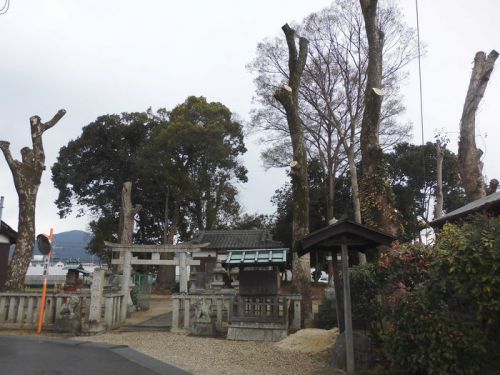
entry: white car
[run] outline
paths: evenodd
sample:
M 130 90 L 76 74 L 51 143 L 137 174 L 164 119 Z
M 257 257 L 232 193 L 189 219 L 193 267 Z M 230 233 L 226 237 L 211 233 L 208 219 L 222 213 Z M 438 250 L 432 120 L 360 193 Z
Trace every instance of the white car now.
M 328 283 L 328 274 L 326 272 L 322 271 L 321 270 L 321 275 L 318 281 L 319 282 L 324 283 Z M 314 281 L 313 277 L 313 273 L 317 270 L 315 268 L 311 268 L 311 281 Z

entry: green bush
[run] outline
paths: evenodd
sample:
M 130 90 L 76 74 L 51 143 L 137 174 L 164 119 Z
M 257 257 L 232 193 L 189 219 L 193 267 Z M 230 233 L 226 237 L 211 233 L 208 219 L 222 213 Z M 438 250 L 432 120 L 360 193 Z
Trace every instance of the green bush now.
M 451 288 L 453 292 L 466 296 L 472 310 L 476 315 L 477 319 L 490 331 L 499 332 L 498 327 L 500 323 L 500 218 L 489 218 L 483 215 L 477 215 L 461 226 L 447 224 L 439 234 L 435 249 L 435 260 L 433 264 L 433 270 L 438 277 L 447 282 L 446 286 Z
M 445 225 L 438 235 L 434 249 L 416 244 L 396 245 L 381 254 L 374 271 L 379 289 L 382 293 L 381 318 L 385 327 L 375 334 L 392 371 L 399 374 L 496 374 L 500 358 L 500 219 L 478 215 L 469 219 L 466 223 L 459 225 Z
M 377 282 L 373 265 L 367 264 L 353 267 L 349 272 L 351 291 L 353 325 L 355 329 L 362 329 L 366 331 L 371 331 L 376 327 L 380 321 L 380 304 L 377 298 L 379 291 L 379 285 Z
M 383 333 L 384 351 L 391 364 L 392 370 L 399 374 L 410 374 L 415 375 L 426 374 L 430 375 L 457 374 L 477 374 L 482 366 L 479 360 L 485 352 L 485 341 L 479 326 L 455 319 L 444 302 L 438 303 L 429 298 L 427 290 L 423 289 L 408 293 L 396 302 L 388 318 L 389 328 Z

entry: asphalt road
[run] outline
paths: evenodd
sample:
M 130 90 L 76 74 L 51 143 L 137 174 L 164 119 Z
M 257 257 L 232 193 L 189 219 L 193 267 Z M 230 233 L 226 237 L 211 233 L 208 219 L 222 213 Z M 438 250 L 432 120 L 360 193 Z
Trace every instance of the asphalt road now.
M 68 374 L 75 375 L 106 374 L 121 375 L 188 375 L 189 373 L 131 349 L 126 346 L 119 346 L 108 344 L 87 342 L 71 340 L 52 339 L 44 337 L 16 336 L 0 335 L 0 375 L 63 375 Z

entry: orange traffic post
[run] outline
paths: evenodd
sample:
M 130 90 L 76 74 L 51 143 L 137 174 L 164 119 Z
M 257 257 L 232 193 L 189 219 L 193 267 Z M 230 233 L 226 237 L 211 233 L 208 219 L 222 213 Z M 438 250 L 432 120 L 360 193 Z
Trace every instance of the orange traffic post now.
M 50 265 L 50 260 L 51 252 L 49 251 L 48 255 L 44 255 L 44 276 L 42 296 L 40 312 L 37 334 L 40 335 L 42 331 L 43 325 L 46 297 L 47 285 L 48 277 L 48 273 Z M 52 243 L 53 237 L 53 227 L 50 230 L 49 238 L 48 236 L 49 243 Z

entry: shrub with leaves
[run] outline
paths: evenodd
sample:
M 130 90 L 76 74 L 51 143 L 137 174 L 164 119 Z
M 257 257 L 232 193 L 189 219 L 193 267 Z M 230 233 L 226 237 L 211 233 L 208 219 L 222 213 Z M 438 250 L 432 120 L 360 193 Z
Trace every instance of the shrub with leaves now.
M 426 374 L 430 375 L 455 374 L 478 374 L 480 369 L 479 359 L 485 352 L 485 341 L 481 331 L 477 325 L 471 324 L 455 319 L 444 302 L 437 302 L 429 297 L 428 291 L 424 289 L 419 289 L 408 293 L 396 302 L 388 317 L 389 327 L 384 334 L 384 351 L 391 364 L 392 370 L 399 374 Z
M 381 252 L 379 259 L 376 265 L 375 272 L 379 286 L 384 293 L 389 302 L 394 302 L 401 296 L 429 278 L 428 270 L 431 251 L 429 247 L 421 244 L 401 244 L 396 242 L 389 248 Z
M 435 260 L 433 264 L 433 272 L 448 283 L 454 292 L 466 296 L 471 308 L 480 322 L 486 329 L 495 331 L 499 334 L 500 316 L 500 218 L 492 218 L 482 215 L 476 215 L 461 226 L 446 224 L 439 234 L 435 249 Z
M 380 304 L 377 298 L 379 291 L 379 286 L 377 282 L 374 266 L 370 264 L 354 266 L 349 272 L 351 290 L 353 323 L 357 329 L 371 330 L 377 326 L 380 321 Z

